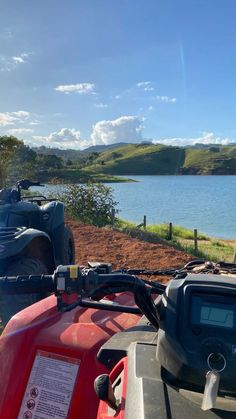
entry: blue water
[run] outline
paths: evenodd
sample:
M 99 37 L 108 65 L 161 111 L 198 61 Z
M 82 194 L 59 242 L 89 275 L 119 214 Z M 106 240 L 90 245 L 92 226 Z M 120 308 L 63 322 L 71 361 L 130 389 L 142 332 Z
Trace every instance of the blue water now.
M 142 222 L 144 214 L 147 216 L 147 224 L 152 224 L 166 222 L 170 222 L 192 229 L 196 228 L 200 231 L 212 236 L 222 238 L 236 239 L 236 176 L 132 176 L 132 179 L 139 181 L 134 183 L 116 183 L 109 185 L 112 187 L 114 199 L 119 202 L 118 206 L 120 218 L 132 221 L 138 224 Z

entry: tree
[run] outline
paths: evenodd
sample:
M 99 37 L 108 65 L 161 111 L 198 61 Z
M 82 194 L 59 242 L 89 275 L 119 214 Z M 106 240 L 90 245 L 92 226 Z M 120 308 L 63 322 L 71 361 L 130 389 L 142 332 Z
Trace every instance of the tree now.
M 38 168 L 42 170 L 43 169 L 47 169 L 45 170 L 52 169 L 61 169 L 63 166 L 63 162 L 62 158 L 52 154 L 53 155 L 43 154 L 38 154 L 37 157 Z
M 59 195 L 59 199 L 65 203 L 67 212 L 74 217 L 85 223 L 93 224 L 99 227 L 110 224 L 111 220 L 111 214 L 117 204 L 114 200 L 112 194 L 112 189 L 102 184 L 96 184 L 91 183 L 84 185 L 72 185 L 68 186 L 66 191 L 63 194 Z
M 0 188 L 2 188 L 5 184 L 10 163 L 13 159 L 17 152 L 24 146 L 23 142 L 18 140 L 16 137 L 12 136 L 0 136 Z
M 16 153 L 10 163 L 8 167 L 8 179 L 12 183 L 25 177 L 26 178 L 34 179 L 36 177 L 37 169 L 36 159 L 37 155 L 31 148 L 27 146 L 22 144 L 22 145 Z

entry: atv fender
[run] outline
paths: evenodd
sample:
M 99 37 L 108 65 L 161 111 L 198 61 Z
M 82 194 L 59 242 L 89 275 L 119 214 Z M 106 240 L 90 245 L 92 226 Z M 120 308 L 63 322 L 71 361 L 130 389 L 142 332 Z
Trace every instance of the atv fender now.
M 53 246 L 56 264 L 57 265 L 63 263 L 64 259 L 64 248 L 63 244 L 64 238 L 64 204 L 59 201 L 53 201 L 42 206 L 40 210 L 40 221 L 41 219 L 40 229 L 47 232 L 51 239 Z
M 20 227 L 18 228 L 7 228 L 0 230 L 0 260 L 7 259 L 10 263 L 13 258 L 15 259 L 19 257 L 19 256 L 32 257 L 36 258 L 44 262 L 47 267 L 49 272 L 53 272 L 55 268 L 55 263 L 52 243 L 50 238 L 48 234 L 42 231 L 30 228 Z

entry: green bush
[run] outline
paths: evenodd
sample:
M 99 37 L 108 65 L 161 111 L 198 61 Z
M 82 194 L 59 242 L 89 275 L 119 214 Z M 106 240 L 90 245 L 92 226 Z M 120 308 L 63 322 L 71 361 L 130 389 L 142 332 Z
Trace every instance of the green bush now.
M 65 203 L 66 207 L 66 212 L 73 217 L 74 217 L 85 223 L 93 224 L 100 227 L 111 223 L 111 214 L 117 204 L 114 200 L 112 194 L 112 188 L 106 186 L 100 183 L 98 184 L 88 183 L 90 184 L 69 185 L 63 193 L 59 195 L 59 199 Z

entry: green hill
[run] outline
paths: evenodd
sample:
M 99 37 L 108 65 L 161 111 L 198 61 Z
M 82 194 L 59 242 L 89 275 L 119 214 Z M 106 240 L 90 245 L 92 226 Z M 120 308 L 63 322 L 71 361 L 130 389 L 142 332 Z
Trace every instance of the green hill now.
M 146 144 L 128 144 L 114 149 L 101 152 L 91 165 L 87 166 L 83 169 L 89 172 L 122 175 L 161 175 L 184 174 L 219 174 L 224 175 L 229 174 L 231 175 L 236 174 L 236 146 L 210 146 L 202 149 L 190 147 L 176 147 L 160 145 Z

